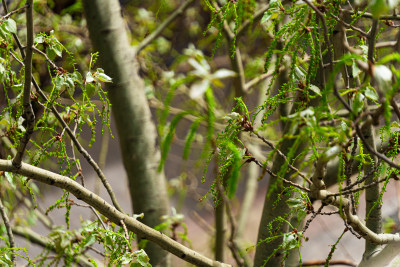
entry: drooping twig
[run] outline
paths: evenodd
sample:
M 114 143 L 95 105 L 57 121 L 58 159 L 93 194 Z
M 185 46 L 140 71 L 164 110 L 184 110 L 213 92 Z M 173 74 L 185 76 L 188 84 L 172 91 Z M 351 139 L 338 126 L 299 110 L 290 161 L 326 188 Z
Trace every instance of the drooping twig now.
M 116 198 L 115 194 L 111 186 L 108 181 L 103 172 L 98 165 L 87 151 L 85 150 L 76 137 L 73 132 L 64 120 L 53 104 L 50 108 L 52 112 L 63 128 L 64 128 L 79 152 L 93 168 L 102 182 L 106 190 L 110 197 L 112 202 L 117 209 L 122 212 L 122 209 Z M 33 76 L 32 77 L 32 82 L 34 87 L 36 91 L 42 99 L 46 102 L 48 102 L 48 98 L 41 89 Z M 18 44 L 19 38 L 15 34 L 14 38 Z M 23 66 L 25 65 L 22 61 L 16 60 Z M 24 55 L 23 49 L 20 48 L 21 55 Z M 18 59 L 17 58 L 14 54 L 14 58 Z
M 52 69 L 58 69 L 59 67 L 48 57 L 46 53 L 45 53 L 33 46 L 32 45 L 32 49 L 37 53 L 38 53 L 44 57 L 45 57 L 46 60 L 50 65 Z

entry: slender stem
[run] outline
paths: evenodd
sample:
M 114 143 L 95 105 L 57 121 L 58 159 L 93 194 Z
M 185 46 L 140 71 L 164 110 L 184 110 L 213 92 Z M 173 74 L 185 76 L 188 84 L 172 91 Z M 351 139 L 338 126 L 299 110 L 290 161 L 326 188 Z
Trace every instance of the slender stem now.
M 297 174 L 310 184 L 312 183 L 311 180 L 301 173 L 296 167 L 289 163 L 289 162 L 286 156 L 274 145 L 266 139 L 257 133 L 256 132 L 252 132 L 260 139 L 272 149 L 277 152 L 279 156 L 283 158 L 287 163 L 289 168 L 296 172 Z
M 50 64 L 51 68 L 56 69 L 60 68 L 47 56 L 47 54 L 33 46 L 32 47 L 33 51 L 37 52 L 38 53 L 44 57 L 45 57 L 46 61 Z
M 248 82 L 244 84 L 244 89 L 246 92 L 250 90 L 253 87 L 259 83 L 267 79 L 275 74 L 275 70 L 273 70 L 266 73 L 260 75 L 254 78 Z M 278 71 L 279 72 L 281 72 L 285 70 L 285 67 L 280 67 Z
M 29 6 L 27 5 L 25 5 L 17 9 L 7 13 L 7 14 L 1 17 L 2 20 L 6 20 L 7 19 L 14 14 L 19 12 L 23 10 Z
M 350 28 L 355 31 L 361 34 L 362 36 L 367 37 L 368 35 L 369 34 L 359 28 L 347 23 L 337 16 L 331 13 L 329 15 L 339 22 L 343 24 L 345 27 Z
M 368 36 L 368 60 L 372 63 L 374 63 L 375 45 L 375 40 L 378 28 L 378 20 L 374 19 L 372 24 L 370 32 Z
M 11 250 L 13 250 L 15 247 L 15 241 L 12 229 L 11 228 L 10 222 L 6 212 L 2 201 L 2 197 L 0 195 L 0 214 L 3 220 L 7 233 L 9 239 L 10 249 Z M 13 266 L 16 266 L 16 262 L 15 255 L 13 251 L 11 251 L 11 259 Z

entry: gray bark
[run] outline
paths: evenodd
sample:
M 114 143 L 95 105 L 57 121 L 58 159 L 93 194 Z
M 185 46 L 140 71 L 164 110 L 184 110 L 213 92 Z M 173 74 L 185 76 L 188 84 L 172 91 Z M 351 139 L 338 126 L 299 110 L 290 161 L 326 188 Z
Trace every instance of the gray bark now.
M 133 209 L 136 214 L 144 213 L 143 222 L 150 227 L 154 227 L 162 222 L 161 216 L 167 214 L 168 204 L 164 174 L 157 172 L 159 153 L 155 146 L 156 136 L 156 130 L 152 120 L 150 111 L 144 90 L 144 82 L 138 75 L 138 66 L 135 54 L 128 39 L 118 0 L 85 0 L 83 3 L 91 40 L 95 50 L 100 52 L 100 61 L 107 75 L 113 78 L 113 82 L 108 87 L 109 95 L 116 124 L 125 168 L 127 172 Z M 153 266 L 168 266 L 168 254 L 151 243 L 147 243 L 146 250 Z

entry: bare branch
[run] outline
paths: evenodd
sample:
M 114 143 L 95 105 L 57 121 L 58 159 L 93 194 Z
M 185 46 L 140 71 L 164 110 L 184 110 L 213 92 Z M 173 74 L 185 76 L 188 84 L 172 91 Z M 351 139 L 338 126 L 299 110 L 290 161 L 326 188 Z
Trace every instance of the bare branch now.
M 296 172 L 297 174 L 310 184 L 312 184 L 311 180 L 301 173 L 300 170 L 299 170 L 291 164 L 289 162 L 286 156 L 274 145 L 256 132 L 252 132 L 260 139 L 272 149 L 277 152 L 279 156 L 283 158 L 287 163 L 289 168 Z
M 139 235 L 144 239 L 146 239 L 155 243 L 165 250 L 188 262 L 199 266 L 218 267 L 228 267 L 228 264 L 218 262 L 208 258 L 195 251 L 188 248 L 166 236 L 162 233 L 147 226 L 135 219 L 121 212 L 101 198 L 89 190 L 83 187 L 78 183 L 68 177 L 57 174 L 28 164 L 22 162 L 20 168 L 15 167 L 10 160 L 0 160 L 0 170 L 17 173 L 40 182 L 61 188 L 67 190 L 81 200 L 94 207 L 100 213 L 115 223 L 119 225 L 121 220 L 123 220 L 128 230 L 129 230 Z
M 7 14 L 1 17 L 1 20 L 5 20 L 9 18 L 11 16 L 16 13 L 18 13 L 23 10 L 27 8 L 28 6 L 28 4 L 25 5 L 17 9 L 7 13 Z
M 353 30 L 361 34 L 362 36 L 367 37 L 368 35 L 368 33 L 367 33 L 361 29 L 357 27 L 347 23 L 337 16 L 331 13 L 329 15 L 339 22 L 343 24 L 344 26 Z
M 244 89 L 246 92 L 250 90 L 253 87 L 264 80 L 267 79 L 275 74 L 275 70 L 265 73 L 251 80 L 244 85 Z M 278 69 L 278 72 L 281 72 L 285 70 L 285 67 L 282 67 Z

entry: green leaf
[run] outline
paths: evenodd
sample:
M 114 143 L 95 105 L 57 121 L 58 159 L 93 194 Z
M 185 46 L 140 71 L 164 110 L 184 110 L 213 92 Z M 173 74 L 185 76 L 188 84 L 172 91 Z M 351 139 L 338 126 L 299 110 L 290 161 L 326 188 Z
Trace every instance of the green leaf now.
M 128 253 L 124 253 L 120 259 L 120 262 L 118 263 L 123 264 L 127 264 L 131 262 L 131 260 L 132 262 L 134 258 L 132 254 Z
M 273 20 L 277 18 L 279 15 L 279 13 L 275 12 L 278 10 L 274 9 L 270 9 L 266 11 L 263 16 L 260 23 L 263 24 L 267 23 L 269 20 Z
M 157 171 L 161 171 L 164 165 L 167 158 L 168 153 L 171 146 L 171 143 L 174 136 L 176 127 L 179 121 L 185 116 L 192 113 L 189 111 L 183 111 L 175 116 L 172 120 L 170 124 L 168 132 L 163 141 L 161 145 L 161 158 L 160 163 Z
M 290 250 L 298 247 L 299 245 L 298 238 L 297 234 L 293 233 L 285 233 L 283 237 L 282 248 L 285 250 Z
M 233 160 L 232 165 L 232 169 L 230 177 L 227 181 L 228 195 L 228 196 L 231 200 L 234 196 L 236 192 L 239 178 L 240 174 L 241 163 L 242 157 L 240 152 L 236 145 L 232 142 L 228 142 L 228 149 L 232 150 L 231 151 L 232 156 Z
M 304 200 L 300 198 L 289 198 L 286 202 L 288 206 L 292 209 L 297 208 L 303 208 L 305 207 Z
M 5 28 L 8 32 L 16 34 L 17 32 L 17 27 L 16 22 L 12 19 L 10 18 L 3 22 L 4 29 Z
M 204 118 L 200 118 L 196 120 L 195 120 L 191 126 L 185 140 L 185 142 L 183 154 L 183 159 L 186 160 L 188 159 L 191 151 L 190 149 L 195 136 L 195 135 L 200 123 L 203 119 Z
M 358 91 L 355 95 L 352 107 L 354 112 L 358 113 L 361 112 L 364 106 L 364 95 L 359 92 Z
M 310 84 L 309 87 L 309 89 L 315 93 L 316 94 L 320 96 L 321 96 L 321 92 L 319 88 L 316 86 L 312 84 Z
M 8 181 L 14 190 L 15 188 L 16 190 L 16 185 L 17 185 L 15 177 L 12 173 L 8 172 L 5 172 L 5 175 Z
M 49 46 L 47 47 L 46 48 L 46 55 L 48 56 L 50 60 L 54 60 L 55 59 L 57 55 L 56 51 L 51 47 L 53 46 Z
M 86 83 L 85 86 L 85 90 L 86 94 L 90 97 L 96 94 L 97 92 L 97 88 L 95 84 L 91 83 Z
M 45 42 L 45 38 L 44 36 L 40 34 L 41 35 L 37 35 L 34 40 L 35 43 L 40 44 L 44 43 Z
M 75 90 L 75 86 L 74 82 L 70 77 L 66 77 L 64 81 L 65 86 L 66 84 L 67 90 L 68 92 L 71 97 L 73 97 Z
M 112 78 L 107 75 L 103 73 L 97 73 L 97 76 L 100 81 L 105 82 L 112 82 Z
M 365 89 L 364 94 L 367 98 L 371 100 L 376 101 L 378 100 L 378 95 L 373 87 L 369 86 L 368 85 Z
M 95 81 L 91 72 L 87 72 L 86 77 L 86 83 L 91 83 Z
M 75 83 L 83 85 L 81 84 L 83 84 L 83 80 L 82 76 L 79 72 L 75 71 L 74 72 L 69 74 L 69 76 L 74 82 Z
M 57 56 L 62 57 L 62 53 L 63 47 L 60 43 L 57 43 L 53 45 L 52 48 Z
M 86 240 L 86 242 L 83 247 L 87 247 L 90 246 L 96 242 L 96 239 L 95 235 L 91 234 Z

